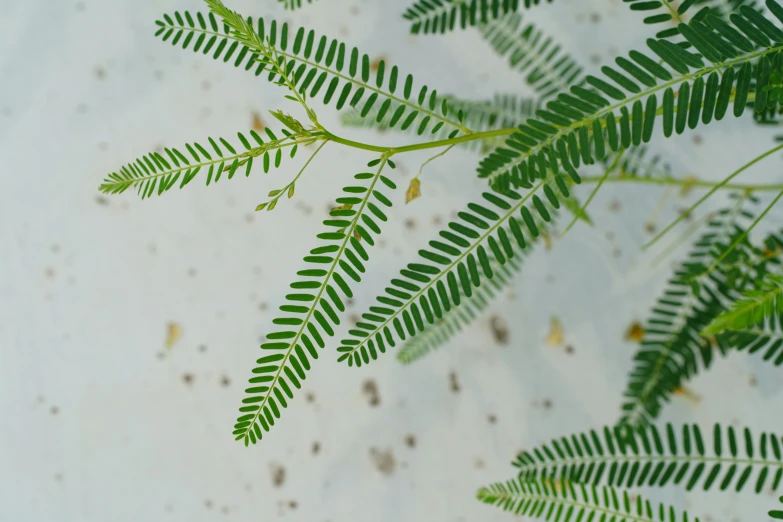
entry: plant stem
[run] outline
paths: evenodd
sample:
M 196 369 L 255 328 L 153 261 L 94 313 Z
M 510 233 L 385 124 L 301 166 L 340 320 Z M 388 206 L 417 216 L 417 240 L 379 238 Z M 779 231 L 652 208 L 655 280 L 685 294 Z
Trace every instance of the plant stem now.
M 728 185 L 728 182 L 738 175 L 763 159 L 782 149 L 783 149 L 783 143 L 765 152 L 739 168 L 723 180 L 712 187 L 708 193 L 701 198 L 657 235 L 649 242 L 643 246 L 643 249 L 647 249 L 689 214 L 700 205 L 715 192 L 719 189 Z
M 717 188 L 729 190 L 764 191 L 776 191 L 783 190 L 783 184 L 736 184 L 688 179 L 683 179 L 668 177 L 660 177 L 660 178 L 623 175 L 622 176 L 606 178 L 605 182 L 635 183 L 660 185 L 669 186 L 681 186 L 699 188 L 712 188 L 721 185 Z M 586 183 L 591 183 L 600 182 L 604 176 L 582 176 L 582 181 Z
M 358 142 L 337 136 L 326 130 L 323 133 L 329 140 L 354 148 L 387 154 L 390 157 L 395 154 L 449 146 L 461 143 L 483 139 L 511 135 L 518 130 L 515 128 L 506 128 L 488 131 L 472 133 L 453 138 L 438 140 L 430 142 L 393 147 L 368 144 Z
M 622 149 L 616 156 L 612 164 L 607 169 L 604 174 L 600 178 L 596 186 L 581 209 L 581 214 L 585 214 L 586 209 L 602 185 L 607 179 L 610 173 L 613 172 L 618 165 L 624 151 Z M 579 214 L 577 214 L 570 223 L 560 237 L 564 237 L 579 219 Z

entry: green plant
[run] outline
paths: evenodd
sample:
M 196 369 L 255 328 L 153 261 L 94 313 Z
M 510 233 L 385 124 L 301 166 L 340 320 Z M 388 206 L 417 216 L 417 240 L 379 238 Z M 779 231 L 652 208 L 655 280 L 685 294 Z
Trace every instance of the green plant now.
M 647 161 L 646 147 L 659 125 L 665 138 L 749 114 L 758 123 L 774 124 L 780 110 L 783 63 L 783 7 L 775 0 L 766 0 L 766 14 L 755 3 L 738 0 L 625 0 L 632 10 L 645 12 L 645 23 L 664 27 L 643 51 L 632 50 L 594 76 L 533 25 L 523 26 L 520 11 L 544 3 L 537 0 L 417 0 L 404 14 L 414 33 L 440 33 L 474 26 L 538 94 L 534 100 L 513 93 L 497 94 L 489 101 L 468 100 L 415 84 L 413 77 L 340 41 L 283 23 L 243 17 L 217 0 L 206 0 L 209 13 L 176 12 L 157 21 L 157 36 L 177 46 L 232 63 L 284 89 L 300 115 L 272 111 L 280 131 L 238 133 L 236 142 L 221 138 L 151 153 L 109 175 L 99 187 L 106 194 L 134 189 L 144 198 L 190 184 L 200 174 L 206 185 L 263 167 L 265 173 L 307 149 L 309 156 L 294 179 L 274 191 L 255 210 L 272 212 L 284 197 L 293 198 L 306 170 L 327 144 L 366 151 L 369 161 L 342 191 L 303 263 L 255 363 L 232 435 L 246 445 L 258 443 L 277 421 L 340 326 L 346 300 L 353 297 L 395 201 L 394 158 L 412 151 L 437 150 L 431 161 L 460 145 L 480 154 L 477 172 L 489 185 L 404 267 L 337 345 L 338 359 L 350 366 L 365 366 L 401 343 L 398 358 L 407 364 L 438 348 L 483 310 L 502 286 L 510 284 L 533 244 L 555 233 L 554 223 L 567 209 L 567 233 L 578 219 L 592 223 L 586 209 L 601 186 L 624 182 L 710 190 L 653 239 L 654 243 L 720 189 L 734 190 L 733 206 L 706 216 L 703 232 L 652 310 L 631 373 L 619 422 L 616 427 L 562 439 L 522 455 L 518 478 L 480 490 L 479 499 L 516 512 L 556 520 L 597 516 L 623 520 L 686 520 L 689 515 L 629 497 L 620 487 L 677 485 L 743 489 L 757 469 L 754 489 L 777 488 L 783 473 L 779 437 L 743 430 L 740 444 L 733 428 L 716 427 L 708 444 L 697 426 L 666 427 L 662 436 L 653 425 L 666 401 L 694 374 L 728 351 L 764 352 L 763 359 L 782 364 L 780 234 L 771 234 L 759 245 L 749 235 L 783 195 L 783 185 L 746 185 L 732 181 L 749 167 L 783 149 L 781 144 L 750 160 L 719 183 L 674 176 L 658 155 Z M 416 133 L 420 140 L 399 147 L 352 141 L 323 126 L 311 104 L 317 100 L 342 112 L 345 124 Z M 417 198 L 421 190 L 420 171 L 406 191 L 406 203 Z M 758 212 L 755 192 L 777 193 L 771 203 Z M 573 197 L 581 184 L 594 185 L 583 205 Z M 280 0 L 290 9 L 310 2 Z

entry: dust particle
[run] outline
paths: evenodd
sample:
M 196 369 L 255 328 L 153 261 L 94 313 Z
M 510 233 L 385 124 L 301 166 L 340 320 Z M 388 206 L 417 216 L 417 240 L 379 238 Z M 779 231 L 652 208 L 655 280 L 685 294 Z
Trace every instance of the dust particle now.
M 416 221 L 412 218 L 407 218 L 405 222 L 405 226 L 408 230 L 412 230 L 416 228 Z
M 749 379 L 749 385 L 752 387 L 756 387 L 757 385 L 757 378 L 755 375 L 751 375 Z
M 198 350 L 200 353 L 204 353 L 207 351 L 207 347 L 205 344 L 201 344 L 200 346 L 199 344 Z
M 490 327 L 494 338 L 496 343 L 502 345 L 507 345 L 509 341 L 509 331 L 506 323 L 504 319 L 499 316 L 495 315 L 490 318 Z
M 480 459 L 476 459 L 474 466 L 478 469 L 483 469 L 485 466 L 485 464 L 483 460 L 479 458 Z
M 272 478 L 272 482 L 275 487 L 280 487 L 284 484 L 286 476 L 286 471 L 284 467 L 278 464 L 272 464 L 271 469 Z
M 228 376 L 224 375 L 221 378 L 220 383 L 222 387 L 226 387 L 230 386 L 231 382 L 230 378 Z
M 307 394 L 306 392 L 305 398 L 308 403 L 313 403 L 315 400 L 315 396 L 312 392 L 308 392 Z
M 617 199 L 613 199 L 609 204 L 609 210 L 613 212 L 618 212 L 621 210 L 622 206 L 621 202 Z
M 488 415 L 488 422 L 491 424 L 496 424 L 497 422 L 497 416 L 493 414 L 489 414 L 491 415 Z
M 207 499 L 204 501 L 204 505 L 206 509 L 210 509 L 213 507 L 213 503 L 211 500 Z
M 410 449 L 415 448 L 416 444 L 416 439 L 414 435 L 412 434 L 408 434 L 405 438 L 405 443 Z
M 650 234 L 654 233 L 656 231 L 656 227 L 655 223 L 651 222 L 647 222 L 644 227 L 646 232 Z
M 45 270 L 45 276 L 50 279 L 54 278 L 56 276 L 56 272 L 54 268 L 52 267 L 47 267 Z
M 95 68 L 94 75 L 95 73 L 96 78 L 100 80 L 105 78 L 106 76 L 106 71 L 102 66 L 101 68 L 100 66 Z
M 461 389 L 458 379 L 457 375 L 455 372 L 451 372 L 449 375 L 450 390 L 451 388 L 452 393 L 459 393 Z
M 192 385 L 195 379 L 195 376 L 191 373 L 186 373 L 182 375 L 183 382 L 187 385 Z
M 362 389 L 362 393 L 366 396 L 371 407 L 377 407 L 380 403 L 380 399 L 377 384 L 374 380 L 368 378 L 363 384 Z
M 297 508 L 298 506 L 298 504 L 296 500 L 293 500 L 289 501 L 289 508 L 293 510 Z
M 574 353 L 574 351 L 575 351 L 573 346 L 569 344 L 565 346 L 565 352 L 570 355 Z
M 321 448 L 319 441 L 315 441 L 312 446 L 312 453 L 313 455 L 317 455 L 320 451 L 320 447 Z
M 371 447 L 370 454 L 374 465 L 383 475 L 390 475 L 394 472 L 396 465 L 396 461 L 391 450 L 381 451 Z
M 542 407 L 546 410 L 548 410 L 552 408 L 553 404 L 551 400 L 552 399 L 547 398 L 542 401 Z
M 99 205 L 103 206 L 107 206 L 110 204 L 110 200 L 106 197 L 102 195 L 97 195 L 95 198 L 95 202 Z
M 55 416 L 58 415 L 59 411 L 59 408 L 56 406 L 52 406 L 50 409 L 50 411 L 51 415 Z
M 702 136 L 698 134 L 694 134 L 693 138 L 693 142 L 695 145 L 699 145 L 702 144 L 703 140 Z

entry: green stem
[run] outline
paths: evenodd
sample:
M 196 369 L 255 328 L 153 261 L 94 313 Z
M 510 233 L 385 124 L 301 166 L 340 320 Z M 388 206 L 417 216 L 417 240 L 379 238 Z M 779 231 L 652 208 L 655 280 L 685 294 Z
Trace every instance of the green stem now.
M 330 140 L 326 139 L 318 147 L 306 162 L 292 181 L 277 193 L 273 199 L 264 204 L 260 204 L 256 209 L 257 212 L 266 208 L 271 211 L 275 206 L 280 197 L 290 189 L 298 180 L 312 161 L 321 150 Z
M 625 150 L 621 150 L 616 156 L 613 162 L 605 172 L 603 176 L 601 176 L 596 186 L 581 209 L 581 213 L 575 215 L 573 219 L 562 234 L 561 238 L 565 236 L 574 225 L 580 218 L 580 214 L 584 215 L 588 206 L 602 185 L 606 180 L 610 173 L 614 171 L 618 164 Z
M 375 145 L 358 142 L 337 136 L 326 130 L 322 134 L 332 141 L 354 148 L 387 154 L 390 157 L 395 154 L 449 146 L 461 143 L 495 137 L 511 135 L 519 129 L 513 128 L 504 128 L 495 130 L 472 133 L 453 138 L 439 140 L 423 143 L 400 146 L 396 147 L 382 146 Z
M 725 186 L 734 178 L 738 175 L 763 159 L 782 149 L 783 149 L 783 143 L 769 150 L 753 159 L 735 171 L 723 180 L 712 187 L 710 191 L 701 198 L 657 235 L 649 242 L 642 247 L 646 249 L 659 240 L 665 234 L 700 205 L 715 192 L 719 189 Z
M 654 178 L 623 175 L 624 176 L 606 178 L 605 182 L 609 182 L 653 184 L 668 186 L 670 185 L 699 188 L 716 188 L 730 190 L 761 191 L 776 191 L 783 190 L 783 184 L 736 184 L 695 180 L 691 179 L 682 179 L 667 177 Z M 604 176 L 583 176 L 582 181 L 586 183 L 592 183 L 599 182 Z

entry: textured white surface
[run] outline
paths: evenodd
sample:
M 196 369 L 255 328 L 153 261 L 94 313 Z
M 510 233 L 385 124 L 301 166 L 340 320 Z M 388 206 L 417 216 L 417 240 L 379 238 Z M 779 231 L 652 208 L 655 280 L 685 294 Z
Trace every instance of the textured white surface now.
M 512 292 L 492 306 L 510 327 L 510 345 L 497 345 L 485 316 L 448 347 L 406 369 L 391 356 L 358 371 L 337 363 L 334 351 L 325 351 L 296 399 L 261 445 L 248 449 L 232 440 L 230 431 L 257 346 L 301 258 L 309 248 L 337 188 L 372 157 L 360 152 L 330 146 L 300 186 L 294 201 L 282 203 L 273 214 L 252 212 L 270 189 L 282 187 L 303 159 L 267 175 L 259 174 L 206 188 L 200 183 L 142 203 L 133 194 L 103 199 L 95 191 L 104 174 L 150 149 L 248 130 L 252 112 L 284 107 L 283 92 L 248 73 L 157 41 L 152 22 L 166 11 L 203 8 L 197 0 L 100 1 L 0 0 L 0 445 L 0 522 L 251 521 L 500 521 L 514 518 L 473 500 L 477 486 L 514 476 L 509 463 L 517 452 L 556 436 L 616 421 L 634 346 L 621 338 L 629 322 L 643 320 L 666 280 L 669 260 L 650 268 L 654 253 L 639 252 L 662 189 L 607 185 L 590 207 L 597 229 L 579 224 L 568 236 L 532 256 Z M 291 15 L 269 0 L 237 0 L 229 4 L 248 14 L 279 17 L 342 38 L 415 74 L 419 82 L 466 97 L 484 98 L 496 90 L 526 92 L 525 84 L 471 31 L 440 37 L 411 37 L 400 15 L 407 1 L 325 0 Z M 410 206 L 399 205 L 351 313 L 360 313 L 395 271 L 437 232 L 436 219 L 444 221 L 484 185 L 474 177 L 475 155 L 457 151 L 427 168 L 423 197 Z M 678 399 L 665 410 L 664 419 L 747 424 L 760 430 L 783 428 L 781 417 L 768 414 L 781 398 L 780 373 L 756 360 L 734 355 L 691 383 L 701 402 Z M 561 0 L 525 13 L 592 70 L 615 54 L 639 45 L 652 32 L 618 0 Z M 713 125 L 681 139 L 655 142 L 680 176 L 692 172 L 716 180 L 771 145 L 771 133 L 744 120 Z M 653 492 L 650 496 L 693 507 L 693 514 L 723 521 L 762 519 L 775 500 L 771 495 L 711 496 Z M 550 315 L 560 317 L 574 354 L 544 344 Z M 402 157 L 397 175 L 403 188 L 427 154 Z M 774 159 L 743 175 L 746 180 L 780 178 Z M 167 324 L 179 322 L 184 334 L 169 353 L 163 348 Z M 371 142 L 400 143 L 411 138 L 342 130 Z M 361 389 L 368 378 L 377 382 L 381 403 L 373 409 Z M 372 450 L 393 454 L 393 471 L 381 473 Z M 331 108 L 316 107 L 323 122 L 337 130 L 339 120 Z M 657 223 L 671 219 L 684 200 L 667 201 Z M 284 484 L 273 486 L 273 467 L 285 467 Z M 461 392 L 451 391 L 449 373 L 456 373 Z M 771 213 L 769 223 L 781 226 L 780 214 Z M 623 202 L 619 210 L 609 211 L 613 199 Z

